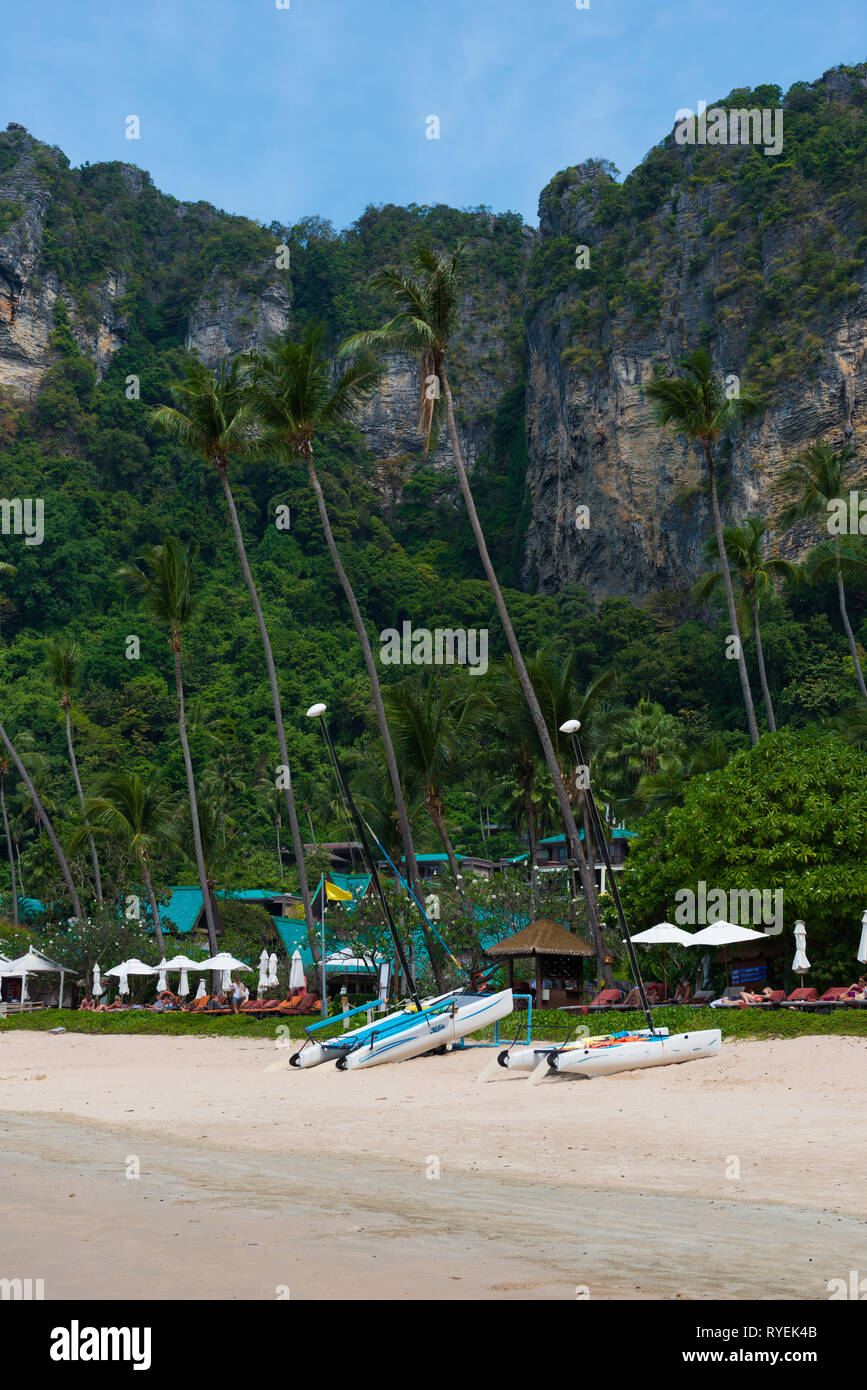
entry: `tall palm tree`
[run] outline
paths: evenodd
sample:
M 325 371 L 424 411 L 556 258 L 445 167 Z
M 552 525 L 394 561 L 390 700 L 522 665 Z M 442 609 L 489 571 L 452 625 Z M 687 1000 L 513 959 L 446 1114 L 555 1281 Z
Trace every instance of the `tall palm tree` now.
M 13 926 L 17 928 L 18 924 L 18 889 L 16 879 L 15 858 L 7 810 L 5 791 L 6 778 L 12 765 L 9 754 L 5 749 L 0 749 L 0 802 L 11 880 L 12 918 Z
M 557 796 L 572 855 L 576 860 L 588 911 L 589 927 L 602 977 L 609 983 L 612 975 L 606 961 L 593 879 L 582 850 L 577 828 L 551 740 L 534 691 L 489 553 L 484 532 L 478 517 L 458 438 L 452 394 L 445 361 L 458 322 L 461 299 L 460 263 L 464 247 L 462 242 L 452 254 L 440 253 L 429 246 L 417 246 L 414 257 L 414 273 L 406 274 L 393 266 L 372 277 L 372 286 L 387 290 L 400 308 L 398 313 L 381 328 L 353 334 L 343 345 L 340 352 L 349 353 L 377 349 L 407 354 L 417 358 L 419 379 L 419 431 L 428 451 L 438 401 L 444 400 L 453 462 L 480 557 L 544 755 L 545 762 Z
M 71 900 L 74 917 L 83 923 L 84 918 L 78 894 L 70 869 L 59 840 L 33 782 L 26 768 L 2 724 L 0 724 L 0 737 L 25 786 L 37 819 L 46 831 Z
M 632 804 L 636 788 L 641 778 L 654 775 L 667 765 L 664 760 L 683 760 L 685 752 L 683 726 L 678 718 L 667 713 L 661 705 L 646 697 L 639 700 L 633 712 L 618 725 L 617 738 L 602 755 L 602 760 L 610 770 L 612 786 L 622 806 L 626 808 Z
M 461 893 L 462 877 L 455 852 L 445 824 L 443 801 L 443 784 L 459 775 L 469 755 L 471 738 L 476 734 L 489 707 L 487 699 L 469 688 L 466 681 L 457 674 L 447 678 L 431 679 L 424 683 L 416 679 L 407 679 L 386 688 L 385 701 L 390 717 L 395 747 L 407 782 L 423 789 L 426 807 L 444 847 L 452 874 Z
M 176 844 L 173 803 L 160 789 L 153 777 L 144 778 L 135 773 L 117 772 L 107 779 L 102 794 L 87 800 L 87 819 L 91 826 L 117 841 L 139 866 L 150 903 L 157 949 L 161 959 L 166 956 L 160 914 L 151 874 L 151 865 L 155 856 Z M 86 836 L 88 827 L 82 826 L 72 838 L 72 847 L 78 846 Z
M 690 778 L 724 768 L 730 759 L 730 755 L 719 735 L 714 734 L 706 745 L 696 750 L 686 759 L 675 753 L 663 753 L 659 755 L 655 770 L 641 774 L 633 795 L 634 805 L 643 813 L 658 809 L 667 810 L 682 803 L 687 782 Z
M 737 662 L 751 741 L 755 746 L 759 737 L 751 689 L 741 640 L 718 493 L 716 467 L 712 446 L 740 420 L 758 414 L 763 407 L 758 395 L 747 386 L 740 385 L 738 397 L 728 397 L 721 381 L 713 372 L 708 353 L 702 347 L 676 364 L 682 375 L 670 378 L 656 378 L 643 388 L 658 424 L 669 427 L 701 446 L 708 474 L 712 514 L 731 633 L 737 640 Z
M 848 499 L 848 491 L 856 480 L 850 467 L 855 455 L 854 447 L 848 444 L 835 451 L 828 442 L 817 442 L 808 447 L 779 475 L 776 486 L 779 492 L 795 492 L 795 497 L 782 507 L 779 519 L 781 526 L 788 527 L 805 517 L 829 516 L 829 504 L 839 504 Z M 844 579 L 847 557 L 842 549 L 840 534 L 835 534 L 833 539 L 831 568 L 837 585 L 839 608 L 850 651 L 859 690 L 862 696 L 867 697 L 867 689 L 847 608 Z
M 767 678 L 761 635 L 759 612 L 763 599 L 774 590 L 775 579 L 796 582 L 799 572 L 796 566 L 780 558 L 772 558 L 765 554 L 765 538 L 768 531 L 768 524 L 759 517 L 748 517 L 740 525 L 730 524 L 724 527 L 724 543 L 730 567 L 737 575 L 740 590 L 738 605 L 739 620 L 746 619 L 753 633 L 762 692 L 770 731 L 776 732 L 775 716 Z M 702 576 L 692 588 L 692 598 L 702 603 L 724 584 L 722 571 L 716 570 Z M 715 542 L 707 541 L 704 548 L 705 561 L 710 562 Z
M 205 911 L 210 952 L 213 956 L 218 952 L 217 929 L 204 858 L 194 775 L 187 731 L 182 663 L 182 630 L 190 620 L 194 606 L 195 571 L 193 554 L 177 538 L 169 537 L 163 544 L 147 547 L 140 557 L 141 563 L 125 562 L 116 567 L 115 577 L 127 588 L 141 597 L 150 613 L 169 628 L 177 697 L 178 727 L 186 775 L 191 827 L 195 859 Z
M 49 641 L 46 645 L 47 665 L 52 682 L 60 697 L 60 706 L 64 714 L 67 749 L 79 804 L 83 818 L 85 801 L 75 754 L 71 723 L 71 695 L 78 683 L 81 655 L 79 644 L 69 638 L 63 638 L 57 641 Z M 98 855 L 94 838 L 90 834 L 89 844 L 94 872 L 94 881 L 98 905 L 103 906 L 103 893 Z
M 350 608 L 372 690 L 378 730 L 383 744 L 402 836 L 409 880 L 417 896 L 421 890 L 411 830 L 375 662 L 365 623 L 335 540 L 323 489 L 314 462 L 314 439 L 321 431 L 355 416 L 360 405 L 374 393 L 382 374 L 382 367 L 363 355 L 336 378 L 324 353 L 325 328 L 319 323 L 307 324 L 299 343 L 287 337 L 273 341 L 262 354 L 250 354 L 250 393 L 254 413 L 264 429 L 263 450 L 277 445 L 303 461 L 316 502 L 331 560 Z
M 309 940 L 315 945 L 316 933 L 292 783 L 274 656 L 257 589 L 249 563 L 229 477 L 230 463 L 249 448 L 251 425 L 249 406 L 243 395 L 237 362 L 216 374 L 195 361 L 188 368 L 185 378 L 172 388 L 177 407 L 160 406 L 153 414 L 153 422 L 173 437 L 199 453 L 216 468 L 224 492 L 237 551 L 253 608 L 265 657 L 292 841 L 299 877 L 299 883 Z

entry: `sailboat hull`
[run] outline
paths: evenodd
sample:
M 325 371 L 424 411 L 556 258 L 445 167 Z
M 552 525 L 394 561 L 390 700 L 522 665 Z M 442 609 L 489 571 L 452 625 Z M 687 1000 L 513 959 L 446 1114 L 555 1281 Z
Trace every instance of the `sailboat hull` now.
M 430 1017 L 408 1015 L 405 1022 L 395 1026 L 393 1019 L 387 1020 L 387 1026 L 364 1041 L 338 1061 L 341 1070 L 350 1070 L 403 1060 L 444 1047 L 507 1016 L 513 1009 L 512 990 L 508 989 L 489 995 L 456 995 L 448 1007 Z
M 703 1030 L 694 1032 L 652 1037 L 593 1047 L 574 1048 L 551 1054 L 549 1064 L 554 1072 L 588 1076 L 611 1075 L 620 1072 L 685 1062 L 713 1057 L 719 1054 L 721 1047 L 721 1030 Z
M 544 1057 L 555 1051 L 566 1055 L 577 1049 L 583 1051 L 589 1047 L 620 1040 L 630 1041 L 650 1036 L 650 1029 L 634 1029 L 627 1033 L 600 1035 L 584 1038 L 568 1043 L 562 1048 L 556 1048 L 550 1044 L 533 1046 L 504 1052 L 498 1058 L 500 1065 L 509 1070 L 532 1071 Z M 668 1028 L 656 1029 L 657 1034 L 668 1036 Z

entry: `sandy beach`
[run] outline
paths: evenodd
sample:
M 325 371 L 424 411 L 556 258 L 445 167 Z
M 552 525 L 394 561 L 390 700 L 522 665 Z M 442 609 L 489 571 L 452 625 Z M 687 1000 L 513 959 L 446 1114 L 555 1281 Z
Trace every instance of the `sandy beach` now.
M 43 1278 L 46 1298 L 519 1298 L 823 1299 L 829 1280 L 867 1269 L 867 1177 L 864 1169 L 867 1044 L 862 1038 L 818 1037 L 727 1044 L 715 1060 L 586 1081 L 561 1076 L 531 1087 L 524 1075 L 499 1071 L 492 1081 L 478 1081 L 493 1052 L 479 1047 L 344 1075 L 331 1065 L 304 1072 L 272 1068 L 288 1055 L 258 1041 L 9 1032 L 0 1032 L 0 1202 L 3 1277 Z

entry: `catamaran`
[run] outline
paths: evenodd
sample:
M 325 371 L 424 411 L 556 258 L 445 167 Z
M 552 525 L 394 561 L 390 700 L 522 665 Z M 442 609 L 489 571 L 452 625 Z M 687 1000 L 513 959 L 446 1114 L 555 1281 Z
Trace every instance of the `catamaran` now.
M 301 1049 L 288 1060 L 293 1067 L 305 1069 L 333 1060 L 342 1072 L 445 1050 L 459 1039 L 507 1016 L 513 1009 L 512 989 L 486 993 L 467 986 L 424 1001 L 420 998 L 382 886 L 362 818 L 348 788 L 323 717 L 326 705 L 317 703 L 308 710 L 308 717 L 319 719 L 329 756 L 344 800 L 351 817 L 412 999 L 401 1009 L 329 1039 L 317 1041 L 310 1036 L 320 1025 L 312 1026 Z M 415 903 L 431 931 L 438 935 L 408 883 L 403 880 L 381 844 L 375 841 L 393 869 L 397 879 Z M 453 963 L 462 969 L 452 955 Z

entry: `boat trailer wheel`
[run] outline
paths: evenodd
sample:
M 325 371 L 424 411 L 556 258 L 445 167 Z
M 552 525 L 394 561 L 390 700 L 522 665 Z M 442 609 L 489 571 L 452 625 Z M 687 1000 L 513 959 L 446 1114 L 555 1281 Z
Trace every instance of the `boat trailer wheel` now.
M 499 1065 L 504 1068 L 508 1069 L 508 1058 L 509 1052 L 507 1048 L 498 1054 L 497 1059 Z

